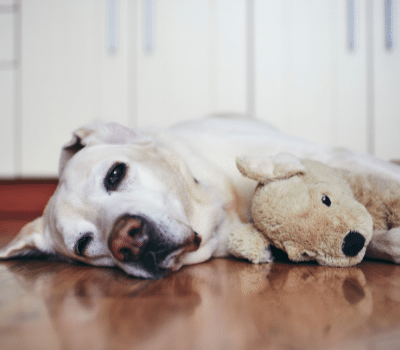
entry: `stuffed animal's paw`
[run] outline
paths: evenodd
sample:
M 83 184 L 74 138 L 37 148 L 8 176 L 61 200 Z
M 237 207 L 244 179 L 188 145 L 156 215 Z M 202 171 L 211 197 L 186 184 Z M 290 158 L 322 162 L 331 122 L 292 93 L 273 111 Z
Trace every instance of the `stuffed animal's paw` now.
M 241 259 L 246 259 L 255 264 L 273 262 L 273 257 L 269 247 L 270 243 L 264 235 L 251 224 L 244 224 L 232 232 L 229 238 L 228 247 L 229 252 L 234 256 Z

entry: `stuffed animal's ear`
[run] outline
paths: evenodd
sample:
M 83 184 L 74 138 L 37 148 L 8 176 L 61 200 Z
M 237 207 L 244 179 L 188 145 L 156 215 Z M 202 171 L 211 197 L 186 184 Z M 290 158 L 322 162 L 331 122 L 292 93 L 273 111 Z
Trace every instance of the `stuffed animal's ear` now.
M 27 224 L 23 227 L 19 233 L 9 244 L 4 247 L 0 249 L 0 259 L 5 259 L 23 257 L 29 257 L 54 253 L 45 245 L 43 234 L 44 230 L 43 216 L 39 218 Z
M 304 174 L 306 170 L 299 158 L 287 153 L 280 153 L 273 157 L 239 157 L 236 159 L 236 163 L 239 170 L 244 176 L 259 182 L 267 182 L 275 180 L 289 178 L 295 175 Z
M 108 123 L 98 122 L 83 127 L 75 131 L 74 131 L 72 139 L 62 148 L 59 164 L 59 175 L 61 175 L 66 164 L 72 156 L 85 147 L 97 144 L 124 144 L 133 143 L 142 144 L 151 142 L 151 138 L 139 131 L 134 131 L 122 125 L 115 123 Z

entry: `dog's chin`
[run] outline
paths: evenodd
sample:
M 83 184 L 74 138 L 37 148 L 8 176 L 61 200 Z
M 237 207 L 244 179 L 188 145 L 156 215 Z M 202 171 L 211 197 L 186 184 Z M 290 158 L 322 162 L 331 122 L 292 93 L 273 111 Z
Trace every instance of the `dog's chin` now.
M 157 263 L 153 253 L 149 252 L 142 256 L 142 260 L 135 262 L 118 262 L 118 266 L 122 269 L 129 275 L 133 277 L 143 278 L 148 279 L 158 279 L 166 276 L 170 273 L 176 271 L 180 269 L 182 265 L 179 261 L 180 254 L 180 248 L 179 250 L 170 254 L 162 261 Z
M 161 260 L 159 259 L 160 253 L 156 253 L 149 251 L 144 254 L 139 261 L 127 262 L 117 262 L 117 265 L 128 274 L 134 277 L 149 279 L 158 279 L 166 276 L 170 273 L 174 272 L 180 269 L 183 264 L 181 261 L 185 254 L 189 252 L 195 251 L 199 248 L 200 240 L 196 238 L 191 242 L 184 245 L 166 254 Z
M 163 277 L 168 274 L 169 270 L 161 267 L 162 264 L 157 263 L 154 258 L 153 254 L 150 252 L 144 255 L 140 261 L 132 262 L 116 262 L 117 266 L 123 270 L 124 272 L 133 277 L 148 279 L 158 279 Z
M 181 259 L 183 256 L 188 250 L 185 248 L 181 248 L 177 250 L 168 255 L 160 264 L 160 268 L 164 269 L 168 271 L 175 271 L 179 270 L 182 266 Z
M 124 264 L 119 264 L 119 266 L 128 276 L 133 278 L 150 279 L 159 279 L 164 277 L 168 275 L 169 271 L 168 270 L 160 269 L 160 268 L 151 272 L 147 270 L 142 266 L 138 266 L 137 264 L 132 264 L 126 263 Z

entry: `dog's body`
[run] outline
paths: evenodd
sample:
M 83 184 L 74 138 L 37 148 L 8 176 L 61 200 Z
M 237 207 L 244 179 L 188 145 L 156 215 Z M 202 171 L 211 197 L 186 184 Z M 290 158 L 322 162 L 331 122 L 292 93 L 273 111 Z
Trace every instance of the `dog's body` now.
M 299 157 L 315 159 L 340 168 L 384 174 L 400 181 L 400 172 L 398 166 L 358 153 L 335 149 L 285 135 L 264 123 L 248 119 L 223 117 L 184 123 L 168 129 L 153 129 L 134 131 L 115 124 L 97 124 L 77 130 L 72 141 L 63 148 L 60 160 L 60 182 L 42 217 L 24 227 L 18 237 L 0 252 L 0 257 L 5 258 L 24 256 L 36 251 L 58 255 L 97 266 L 118 266 L 131 275 L 147 278 L 162 276 L 168 270 L 174 271 L 185 265 L 203 262 L 214 256 L 225 257 L 230 255 L 227 242 L 229 233 L 236 227 L 249 220 L 249 205 L 256 183 L 243 177 L 235 166 L 236 156 L 271 155 L 281 152 L 289 152 Z M 271 260 L 267 246 L 261 262 Z

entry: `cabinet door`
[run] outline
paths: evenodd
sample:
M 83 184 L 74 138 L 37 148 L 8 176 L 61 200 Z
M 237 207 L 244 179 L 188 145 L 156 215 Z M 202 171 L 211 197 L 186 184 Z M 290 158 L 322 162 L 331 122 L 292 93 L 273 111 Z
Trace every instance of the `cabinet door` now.
M 22 2 L 22 137 L 22 171 L 24 176 L 53 176 L 57 174 L 59 153 L 63 144 L 70 139 L 72 130 L 98 119 L 112 120 L 128 124 L 127 99 L 127 47 L 126 12 L 127 1 L 119 1 L 119 17 L 120 25 L 118 50 L 110 54 L 107 49 L 106 22 L 107 12 L 106 2 L 93 0 L 50 1 L 42 0 L 27 0 Z
M 210 82 L 210 113 L 224 113 L 228 112 L 243 114 L 247 113 L 247 106 L 246 95 L 247 97 L 246 54 L 247 45 L 246 38 L 246 22 L 247 0 L 219 0 L 215 1 L 210 1 L 210 15 L 209 20 L 210 56 L 209 60 Z
M 14 128 L 15 124 L 14 118 L 15 112 L 15 79 L 16 75 L 14 67 L 14 61 L 15 57 L 14 48 L 14 24 L 15 16 L 12 10 L 12 1 L 0 1 L 0 6 L 3 6 L 0 10 L 0 177 L 6 177 L 13 176 L 16 170 L 15 157 L 15 132 Z
M 374 95 L 374 109 L 375 139 L 375 151 L 376 155 L 385 159 L 400 158 L 400 48 L 400 3 L 397 1 L 373 1 L 373 57 L 373 71 Z
M 245 0 L 195 0 L 111 1 L 79 0 L 63 1 L 27 0 L 22 3 L 22 69 L 23 73 L 22 94 L 22 175 L 27 176 L 56 176 L 60 148 L 69 139 L 72 130 L 97 119 L 116 121 L 129 126 L 145 126 L 150 125 L 167 126 L 179 121 L 215 112 L 245 112 L 245 71 L 244 56 Z M 150 5 L 153 48 L 143 49 L 147 42 L 142 39 L 150 33 L 144 32 L 145 8 Z M 106 43 L 111 32 L 117 47 L 110 51 Z M 110 4 L 116 16 L 110 12 Z
M 256 80 L 256 115 L 274 124 L 284 131 L 314 141 L 366 151 L 366 99 L 365 8 L 356 2 L 354 27 L 356 40 L 354 49 L 350 50 L 348 46 L 348 2 L 332 0 L 324 1 L 314 0 L 292 1 L 269 1 L 255 0 Z
M 14 72 L 11 70 L 0 70 L 0 148 L 0 177 L 9 177 L 15 175 L 15 146 L 14 115 Z
M 208 1 L 200 0 L 193 1 L 177 0 L 169 0 L 165 1 L 139 1 L 139 43 L 137 61 L 137 126 L 144 126 L 154 125 L 166 126 L 191 116 L 206 114 L 210 103 L 209 84 L 209 34 L 207 22 L 209 13 Z
M 136 125 L 141 126 L 157 125 L 166 126 L 187 119 L 200 117 L 210 113 L 226 111 L 245 112 L 245 64 L 244 60 L 245 30 L 245 0 L 228 1 L 183 0 L 139 1 L 137 67 L 137 108 Z

